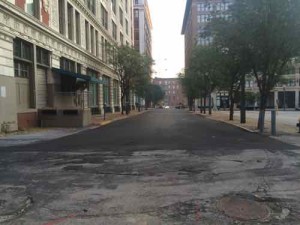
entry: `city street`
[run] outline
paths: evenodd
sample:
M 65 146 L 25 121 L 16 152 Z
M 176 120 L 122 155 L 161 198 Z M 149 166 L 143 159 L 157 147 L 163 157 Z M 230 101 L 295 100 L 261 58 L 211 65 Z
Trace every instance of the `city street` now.
M 117 121 L 105 126 L 53 140 L 27 145 L 0 148 L 0 224 L 11 225 L 154 225 L 224 225 L 239 224 L 298 225 L 300 220 L 300 149 L 267 137 L 244 131 L 233 126 L 194 115 L 184 110 L 164 109 L 157 109 L 128 119 Z

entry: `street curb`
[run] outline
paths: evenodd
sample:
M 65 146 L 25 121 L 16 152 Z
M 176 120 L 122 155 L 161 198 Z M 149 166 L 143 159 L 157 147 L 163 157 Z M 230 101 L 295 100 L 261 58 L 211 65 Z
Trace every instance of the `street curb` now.
M 129 118 L 144 114 L 144 113 L 152 111 L 150 110 L 146 110 L 148 111 L 143 111 L 137 114 L 131 115 L 129 113 L 129 116 L 116 118 L 112 120 L 109 120 L 103 121 L 99 123 L 95 123 L 85 127 L 81 128 L 80 128 L 77 130 L 72 131 L 68 133 L 63 134 L 63 135 L 48 139 L 35 139 L 29 142 L 21 143 L 14 145 L 7 145 L 1 146 L 0 144 L 0 148 L 4 147 L 12 147 L 23 146 L 27 145 L 40 143 L 50 141 L 55 140 L 73 135 L 82 133 L 83 132 L 93 130 L 99 128 L 103 126 L 103 127 L 108 125 L 119 120 L 129 119 Z M 1 224 L 1 220 L 0 222 Z
M 197 115 L 203 118 L 209 119 L 215 121 L 221 122 L 226 124 L 231 125 L 238 128 L 242 130 L 250 133 L 254 133 L 258 134 L 258 131 L 255 131 L 244 127 L 240 125 L 234 124 L 231 123 L 226 121 L 212 118 L 211 117 L 200 114 L 195 114 L 193 115 Z

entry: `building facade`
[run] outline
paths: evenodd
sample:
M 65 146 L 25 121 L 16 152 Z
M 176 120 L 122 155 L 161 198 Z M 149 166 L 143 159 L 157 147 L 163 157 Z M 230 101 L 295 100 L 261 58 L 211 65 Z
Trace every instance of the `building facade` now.
M 163 105 L 166 106 L 174 107 L 179 106 L 186 106 L 187 104 L 187 100 L 185 95 L 184 95 L 182 86 L 179 78 L 157 78 L 157 77 L 153 79 L 153 84 L 159 85 L 163 90 L 165 92 L 165 96 L 163 101 Z
M 133 45 L 133 25 L 132 20 L 133 6 L 130 0 L 22 0 L 0 0 L 0 7 L 0 125 L 11 131 L 37 125 L 59 125 L 50 120 L 55 121 L 54 116 L 63 118 L 61 125 L 69 126 L 74 121 L 80 121 L 77 125 L 84 125 L 89 122 L 91 113 L 103 113 L 104 110 L 112 112 L 120 109 L 120 90 L 118 78 L 114 73 L 110 63 L 111 53 L 110 46 L 121 44 Z M 41 119 L 40 115 L 46 119 Z
M 186 69 L 189 65 L 189 62 L 192 54 L 193 48 L 197 45 L 209 45 L 212 41 L 212 37 L 204 37 L 201 35 L 205 32 L 205 28 L 208 22 L 214 17 L 220 18 L 218 17 L 228 18 L 228 9 L 233 0 L 187 0 L 185 12 L 183 22 L 182 30 L 181 32 L 185 39 L 185 65 Z
M 182 34 L 185 38 L 185 67 L 188 68 L 193 48 L 197 45 L 209 45 L 213 40 L 209 37 L 203 37 L 202 35 L 208 22 L 214 17 L 218 17 L 229 18 L 228 10 L 230 6 L 235 0 L 187 0 L 183 23 L 182 30 Z M 293 67 L 289 73 L 283 76 L 286 84 L 278 84 L 271 93 L 268 99 L 267 108 L 299 108 L 300 104 L 299 96 L 300 88 L 300 67 L 299 63 L 294 63 Z M 221 108 L 229 105 L 227 92 L 212 93 L 214 105 Z M 246 80 L 246 91 L 255 93 L 259 92 L 256 81 L 253 77 Z M 200 101 L 196 100 L 196 105 L 200 105 Z M 255 105 L 258 105 L 257 101 Z
M 134 0 L 134 45 L 137 50 L 142 54 L 144 54 L 152 58 L 152 37 L 151 32 L 152 28 L 152 24 L 150 12 L 147 0 Z

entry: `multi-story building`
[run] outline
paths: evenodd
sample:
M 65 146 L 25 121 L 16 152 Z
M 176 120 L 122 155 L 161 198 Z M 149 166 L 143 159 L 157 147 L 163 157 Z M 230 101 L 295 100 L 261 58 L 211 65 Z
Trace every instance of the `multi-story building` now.
M 142 54 L 144 54 L 150 57 L 152 57 L 152 35 L 151 37 L 152 24 L 150 12 L 147 0 L 134 0 L 134 45 L 137 50 Z
M 152 25 L 151 16 L 147 0 L 134 0 L 133 6 L 134 14 L 134 46 L 141 54 L 145 54 L 146 55 L 150 58 L 152 58 L 152 34 L 151 36 Z M 135 99 L 132 100 L 132 102 L 136 102 L 140 104 L 141 105 L 145 105 L 145 100 L 141 98 L 138 96 L 134 96 Z M 149 74 L 149 77 L 151 77 L 151 74 Z M 150 70 L 148 71 L 151 71 L 151 67 Z
M 157 78 L 157 77 L 153 79 L 153 84 L 159 85 L 163 90 L 165 92 L 165 96 L 163 101 L 163 105 L 172 107 L 181 106 L 186 106 L 187 104 L 187 100 L 185 95 L 184 95 L 182 86 L 179 78 Z
M 206 26 L 211 19 L 215 17 L 220 18 L 218 17 L 228 18 L 228 10 L 230 5 L 235 0 L 187 0 L 182 29 L 181 33 L 184 35 L 185 41 L 185 68 L 188 68 L 191 59 L 193 48 L 197 45 L 209 45 L 212 41 L 212 37 L 203 36 L 202 34 L 205 32 Z M 223 101 L 228 101 L 228 96 L 220 97 L 218 93 L 212 93 L 213 106 L 221 106 Z M 197 99 L 195 104 L 200 106 L 200 99 Z
M 232 4 L 233 0 L 187 0 L 182 29 L 182 34 L 185 38 L 185 64 L 186 68 L 188 67 L 192 52 L 193 48 L 197 45 L 207 45 L 211 43 L 212 39 L 211 37 L 203 37 L 207 23 L 214 17 L 221 17 L 228 18 L 228 9 L 230 4 Z
M 92 113 L 101 113 L 105 110 L 113 112 L 120 109 L 120 91 L 118 78 L 114 73 L 110 61 L 110 45 L 124 44 L 133 45 L 132 1 L 128 0 L 7 0 L 0 0 L 0 7 L 0 125 L 8 125 L 10 130 L 38 125 L 39 122 L 46 126 L 53 126 L 84 125 L 88 123 Z
M 228 17 L 228 9 L 234 0 L 187 0 L 183 23 L 182 29 L 182 33 L 185 37 L 185 67 L 188 68 L 193 48 L 197 45 L 208 45 L 213 40 L 209 37 L 203 37 L 202 33 L 205 31 L 205 27 L 212 17 Z M 282 76 L 285 78 L 286 84 L 280 84 L 275 87 L 268 98 L 268 107 L 271 108 L 275 107 L 284 108 L 299 108 L 300 102 L 299 94 L 300 90 L 300 82 L 299 63 L 294 63 L 294 66 L 289 74 Z M 225 91 L 218 93 L 213 93 L 214 106 L 222 107 L 222 102 L 227 102 L 228 107 L 228 97 Z M 246 91 L 253 92 L 259 92 L 256 82 L 252 77 L 246 81 Z M 196 104 L 200 105 L 199 100 Z

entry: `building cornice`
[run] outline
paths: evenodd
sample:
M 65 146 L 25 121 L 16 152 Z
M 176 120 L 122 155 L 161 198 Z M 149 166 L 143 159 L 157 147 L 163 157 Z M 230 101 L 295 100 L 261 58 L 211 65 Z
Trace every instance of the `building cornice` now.
M 88 52 L 83 48 L 81 46 L 77 45 L 56 31 L 51 28 L 46 26 L 40 21 L 34 17 L 24 12 L 16 6 L 6 1 L 7 2 L 0 1 L 0 29 L 4 32 L 9 34 L 14 37 L 18 36 L 32 42 L 33 41 L 37 44 L 51 51 L 60 52 L 64 55 L 68 55 L 72 58 L 80 59 L 81 61 L 85 61 L 84 58 L 91 64 L 92 63 L 95 68 L 100 68 L 98 67 L 104 68 L 111 73 L 113 73 L 113 69 L 98 58 Z

